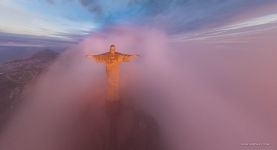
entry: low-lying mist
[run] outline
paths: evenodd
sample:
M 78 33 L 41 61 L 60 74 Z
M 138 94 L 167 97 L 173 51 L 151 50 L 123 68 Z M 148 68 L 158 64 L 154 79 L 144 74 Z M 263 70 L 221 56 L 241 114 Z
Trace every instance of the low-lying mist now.
M 271 144 L 267 148 L 277 144 L 276 130 L 277 120 L 273 117 L 276 112 L 276 95 L 273 90 L 277 83 L 277 72 L 274 68 L 276 53 L 271 46 L 263 50 L 258 45 L 265 45 L 273 43 L 256 43 L 252 40 L 247 44 L 234 45 L 230 44 L 214 44 L 202 42 L 172 43 L 169 36 L 165 33 L 155 28 L 145 28 L 124 26 L 109 29 L 93 35 L 65 52 L 53 64 L 37 81 L 29 85 L 24 94 L 25 99 L 7 125 L 1 136 L 0 149 L 10 150 L 23 149 L 29 150 L 36 149 L 50 150 L 73 149 L 71 143 L 80 142 L 79 149 L 85 144 L 83 129 L 85 120 L 83 116 L 90 112 L 95 117 L 88 123 L 92 126 L 99 124 L 105 125 L 106 120 L 103 116 L 104 112 L 103 107 L 104 103 L 103 99 L 105 91 L 105 66 L 88 59 L 85 55 L 98 54 L 108 51 L 110 44 L 115 44 L 119 52 L 140 55 L 135 61 L 121 64 L 121 92 L 131 98 L 126 101 L 136 108 L 153 116 L 159 126 L 165 149 L 176 150 L 212 150 L 221 149 L 228 150 L 248 148 L 243 145 L 249 143 Z

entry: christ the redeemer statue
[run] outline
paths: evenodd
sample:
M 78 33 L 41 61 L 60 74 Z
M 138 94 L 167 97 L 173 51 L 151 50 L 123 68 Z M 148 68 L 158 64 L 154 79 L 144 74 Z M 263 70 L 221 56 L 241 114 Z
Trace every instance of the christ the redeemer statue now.
M 96 55 L 87 55 L 87 57 L 96 61 L 96 62 L 103 63 L 106 65 L 106 70 L 108 83 L 107 100 L 110 101 L 115 101 L 119 100 L 119 67 L 120 63 L 124 62 L 128 62 L 133 60 L 135 59 L 137 55 L 121 54 L 123 53 L 116 52 L 116 48 L 115 45 L 111 45 L 110 47 L 110 51 L 102 54 Z

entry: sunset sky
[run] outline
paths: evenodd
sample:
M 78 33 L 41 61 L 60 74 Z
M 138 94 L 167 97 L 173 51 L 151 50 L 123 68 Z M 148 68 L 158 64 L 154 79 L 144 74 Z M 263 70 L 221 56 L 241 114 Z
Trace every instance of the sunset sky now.
M 210 38 L 223 37 L 262 31 L 266 30 L 270 30 L 276 27 L 277 19 L 277 1 L 273 0 L 177 0 L 116 0 L 41 0 L 0 0 L 0 45 L 8 46 L 17 45 L 35 45 L 45 43 L 50 44 L 56 44 L 60 42 L 68 43 L 77 42 L 94 33 L 115 25 L 125 25 L 144 26 L 158 28 L 169 34 L 173 41 L 181 42 L 191 40 L 197 40 Z

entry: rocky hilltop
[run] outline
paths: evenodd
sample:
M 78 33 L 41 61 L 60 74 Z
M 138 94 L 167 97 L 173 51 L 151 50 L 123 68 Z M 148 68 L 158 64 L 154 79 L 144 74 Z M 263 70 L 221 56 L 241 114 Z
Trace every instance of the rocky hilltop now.
M 87 143 L 89 144 L 83 144 L 89 146 L 84 148 L 84 150 L 161 150 L 162 146 L 159 126 L 153 117 L 143 111 L 138 109 L 127 103 L 117 102 L 114 102 L 105 104 L 105 113 L 102 117 L 107 121 L 103 122 L 95 120 L 92 113 L 90 119 L 88 119 L 94 123 L 89 124 L 88 130 L 89 136 Z

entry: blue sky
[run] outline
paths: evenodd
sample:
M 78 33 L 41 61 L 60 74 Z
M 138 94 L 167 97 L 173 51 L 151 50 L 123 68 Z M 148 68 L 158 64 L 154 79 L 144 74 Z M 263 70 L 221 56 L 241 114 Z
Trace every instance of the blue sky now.
M 265 7 L 276 5 L 277 0 L 162 0 L 81 0 L 0 0 L 0 44 L 14 43 L 29 44 L 40 44 L 36 41 L 53 42 L 69 42 L 67 43 L 77 42 L 95 32 L 114 25 L 128 24 L 154 26 L 158 26 L 163 29 L 169 34 L 175 36 L 194 33 L 195 32 L 204 32 L 218 30 L 217 28 L 229 27 L 228 30 L 243 27 L 255 24 L 272 23 L 277 20 L 276 16 L 277 10 L 272 10 L 262 14 L 258 14 L 242 20 L 233 25 L 228 24 L 243 14 L 251 11 L 256 14 L 255 10 Z

